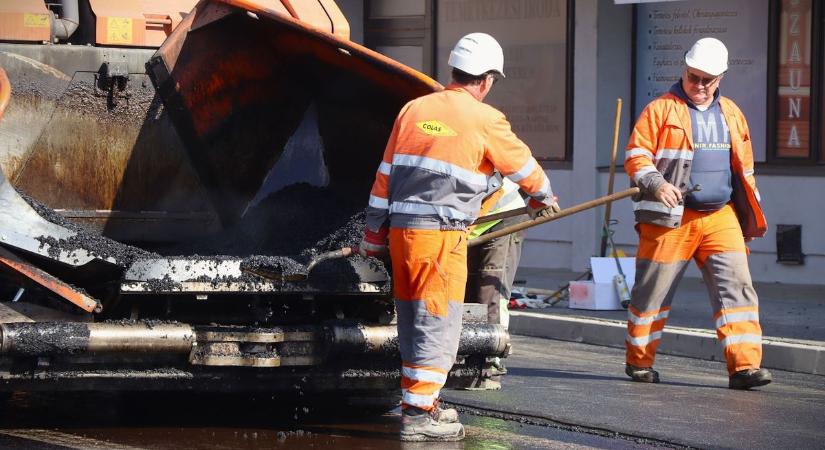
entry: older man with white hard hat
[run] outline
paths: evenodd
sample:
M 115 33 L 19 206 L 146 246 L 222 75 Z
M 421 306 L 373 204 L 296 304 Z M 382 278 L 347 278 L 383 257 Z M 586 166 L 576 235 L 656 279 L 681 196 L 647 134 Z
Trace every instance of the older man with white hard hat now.
M 483 33 L 472 33 L 459 40 L 449 57 L 453 81 L 445 90 L 412 100 L 403 107 L 395 122 L 370 195 L 365 233 L 359 248 L 363 256 L 377 256 L 385 253 L 388 245 L 392 264 L 394 293 L 401 360 L 402 420 L 400 438 L 404 441 L 455 441 L 465 437 L 455 411 L 438 409 L 439 394 L 456 359 L 461 326 L 462 305 L 467 274 L 467 229 L 478 215 L 482 200 L 500 188 L 502 182 L 494 174 L 494 170 L 514 181 L 530 198 L 528 206 L 533 217 L 558 209 L 546 175 L 525 144 L 516 137 L 503 113 L 482 102 L 498 77 L 504 77 L 502 49 L 493 37 Z
M 772 382 L 770 371 L 760 368 L 762 352 L 757 296 L 750 277 L 745 242 L 765 234 L 767 226 L 754 176 L 752 146 L 747 122 L 741 110 L 729 99 L 720 95 L 719 86 L 728 68 L 728 51 L 722 42 L 714 38 L 701 38 L 685 53 L 685 67 L 680 80 L 665 94 L 650 103 L 640 115 L 627 146 L 625 168 L 633 184 L 641 189 L 633 204 L 640 240 L 637 256 L 636 279 L 629 308 L 626 344 L 626 373 L 633 381 L 657 383 L 660 375 L 652 367 L 675 290 L 690 259 L 694 260 L 702 272 L 709 293 L 717 335 L 724 349 L 731 389 L 748 389 Z

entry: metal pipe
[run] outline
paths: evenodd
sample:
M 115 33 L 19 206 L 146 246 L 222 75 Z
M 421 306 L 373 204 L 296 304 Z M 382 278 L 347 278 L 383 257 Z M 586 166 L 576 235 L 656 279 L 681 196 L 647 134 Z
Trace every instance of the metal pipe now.
M 156 353 L 189 353 L 195 341 L 195 333 L 191 325 L 179 324 L 128 324 L 124 325 L 103 323 L 90 323 L 89 351 L 98 352 L 133 352 Z
M 38 322 L 21 322 L 17 323 L 0 323 L 0 354 L 11 354 L 33 356 L 61 354 L 78 354 L 99 352 L 120 353 L 189 353 L 196 344 L 197 337 L 194 326 L 188 324 L 140 322 L 134 323 Z M 327 328 L 326 339 L 331 354 L 378 354 L 393 355 L 398 353 L 397 326 L 335 325 Z M 499 325 L 467 323 L 462 327 L 458 353 L 462 355 L 479 354 L 490 356 L 506 356 L 510 335 Z M 226 342 L 238 340 L 229 335 Z M 300 341 L 306 340 L 303 336 Z
M 61 17 L 59 18 L 53 14 L 52 27 L 52 34 L 57 39 L 65 40 L 69 39 L 79 26 L 79 13 L 78 0 L 61 0 Z
M 0 324 L 0 354 L 18 354 L 34 356 L 49 354 L 73 354 L 97 352 L 173 353 L 189 353 L 195 341 L 194 329 L 188 324 L 176 324 L 131 323 L 125 324 L 109 323 L 59 322 L 27 322 L 25 323 L 8 323 Z
M 363 353 L 398 353 L 397 332 L 397 327 L 394 325 L 378 326 L 367 326 L 359 324 L 357 325 L 336 325 L 329 328 L 332 353 L 362 354 Z
M 398 354 L 397 326 L 393 325 L 379 326 L 366 326 L 362 325 L 350 326 L 335 325 L 329 328 L 332 354 L 356 354 L 371 353 Z M 510 339 L 507 331 L 501 325 L 495 325 L 472 323 L 464 323 L 460 337 L 458 354 L 464 355 L 473 354 L 481 354 L 491 356 L 506 356 L 508 343 Z

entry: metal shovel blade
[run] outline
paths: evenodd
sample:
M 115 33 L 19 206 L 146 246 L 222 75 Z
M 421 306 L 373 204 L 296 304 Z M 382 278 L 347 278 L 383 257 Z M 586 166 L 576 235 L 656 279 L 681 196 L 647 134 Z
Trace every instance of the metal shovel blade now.
M 351 247 L 345 247 L 340 249 L 319 254 L 311 258 L 305 266 L 290 258 L 282 257 L 255 257 L 244 261 L 241 265 L 241 271 L 248 273 L 267 279 L 277 281 L 303 281 L 307 279 L 311 270 L 323 261 L 351 256 L 354 252 Z
M 262 256 L 259 255 L 248 258 L 241 262 L 240 268 L 242 272 L 248 273 L 269 280 L 282 282 L 287 281 L 304 281 L 308 276 L 308 272 L 306 266 L 292 258 L 284 257 Z

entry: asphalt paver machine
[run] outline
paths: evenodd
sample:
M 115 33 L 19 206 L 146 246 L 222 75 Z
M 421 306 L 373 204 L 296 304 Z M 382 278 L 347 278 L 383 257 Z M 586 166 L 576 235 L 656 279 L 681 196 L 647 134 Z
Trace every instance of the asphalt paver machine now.
M 1 390 L 179 390 L 332 393 L 339 399 L 390 398 L 400 383 L 390 275 L 381 261 L 355 256 L 326 261 L 301 280 L 263 278 L 240 270 L 251 258 L 274 258 L 287 265 L 358 242 L 370 186 L 397 111 L 408 100 L 443 88 L 427 76 L 350 41 L 348 23 L 332 1 L 175 0 L 71 1 L 14 0 L 0 4 L 0 22 L 16 24 L 0 29 L 0 110 L 0 373 Z M 474 387 L 497 375 L 490 361 L 509 352 L 509 335 L 499 326 L 486 324 L 484 310 L 467 306 L 458 359 L 448 379 L 448 387 Z

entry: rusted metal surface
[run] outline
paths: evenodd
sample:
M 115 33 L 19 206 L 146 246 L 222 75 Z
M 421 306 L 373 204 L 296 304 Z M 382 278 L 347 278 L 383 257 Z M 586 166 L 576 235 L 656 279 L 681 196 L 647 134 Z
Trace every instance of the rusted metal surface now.
M 74 211 L 74 218 L 117 240 L 148 242 L 175 240 L 203 235 L 218 230 L 219 224 L 178 136 L 146 75 L 144 64 L 152 53 L 144 49 L 101 48 L 59 45 L 43 46 L 16 44 L 0 44 L 0 66 L 6 68 L 14 94 L 0 126 L 0 166 L 11 183 L 50 208 Z M 121 62 L 129 74 L 124 89 L 116 92 L 117 104 L 110 104 L 111 86 L 98 71 L 111 60 Z M 118 211 L 111 215 L 81 215 L 78 211 Z
M 74 287 L 22 260 L 12 253 L 0 247 L 0 268 L 13 271 L 21 275 L 55 294 L 87 312 L 98 312 L 102 311 L 102 306 L 100 302 Z
M 317 106 L 319 132 L 322 136 L 331 185 L 366 198 L 374 167 L 362 161 L 379 161 L 397 111 L 412 98 L 441 89 L 439 84 L 422 74 L 358 45 L 281 14 L 244 1 L 202 1 L 192 14 L 192 22 L 183 22 L 148 64 L 149 74 L 179 131 L 200 178 L 204 182 L 224 224 L 236 222 L 256 192 L 311 104 Z

